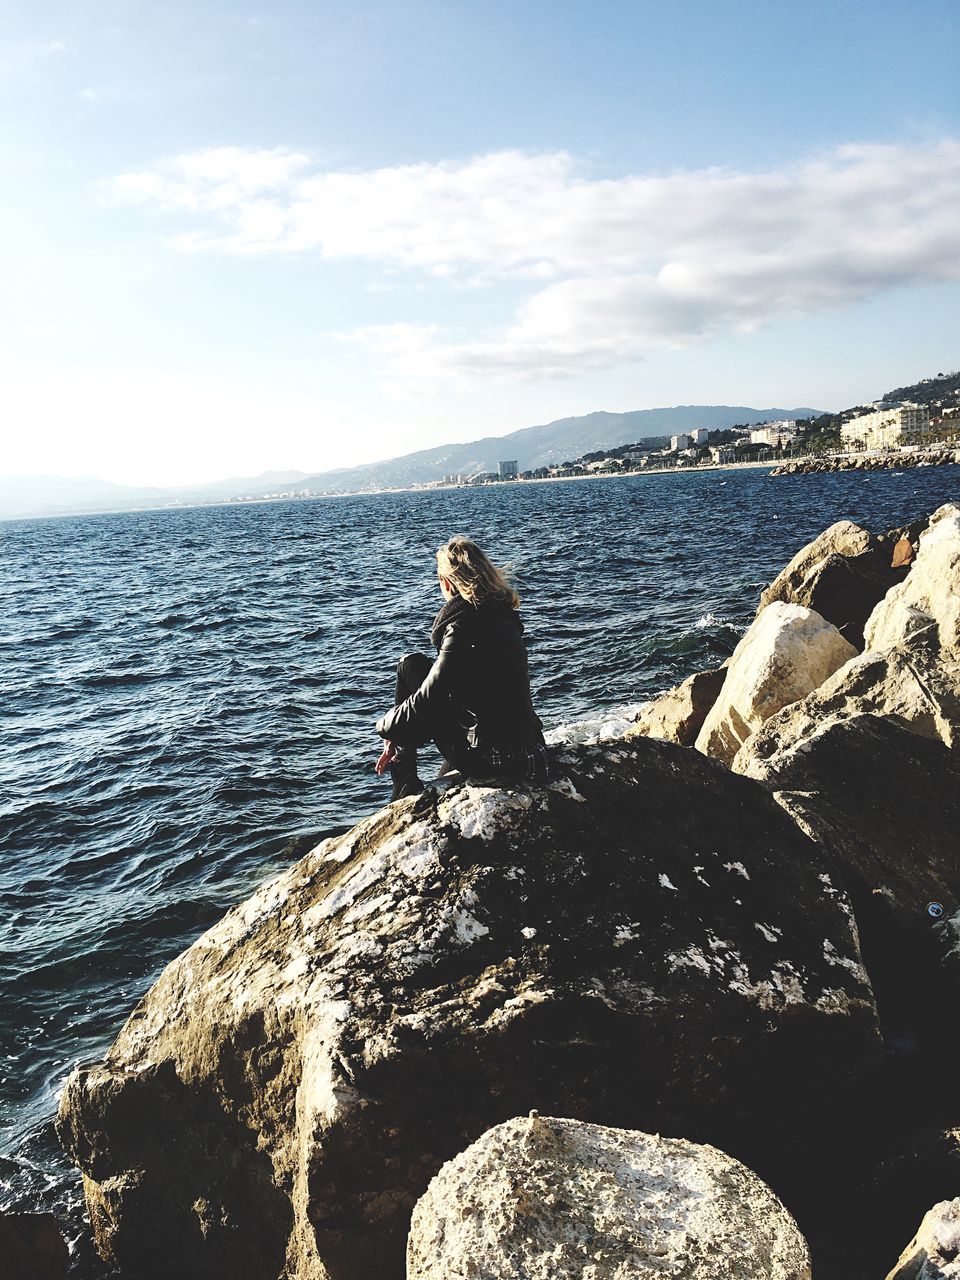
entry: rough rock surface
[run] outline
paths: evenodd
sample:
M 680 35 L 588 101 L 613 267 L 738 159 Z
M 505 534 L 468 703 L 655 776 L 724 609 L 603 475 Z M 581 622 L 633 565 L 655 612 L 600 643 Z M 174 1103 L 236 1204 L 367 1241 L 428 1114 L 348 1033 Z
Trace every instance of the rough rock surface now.
M 677 686 L 654 699 L 641 710 L 636 721 L 625 733 L 624 737 L 649 736 L 687 746 L 693 745 L 708 713 L 720 694 L 727 672 L 725 667 L 695 673 Z
M 897 1263 L 887 1276 L 887 1280 L 960 1280 L 960 1198 L 937 1203 L 925 1216 L 915 1236 L 903 1251 Z
M 841 520 L 831 525 L 808 544 L 801 548 L 777 577 L 760 595 L 760 610 L 775 601 L 795 602 L 794 593 L 801 588 L 813 570 L 828 557 L 835 555 L 854 557 L 870 551 L 875 541 L 870 532 L 850 520 Z
M 69 1259 L 68 1247 L 61 1234 L 55 1215 L 48 1213 L 0 1213 L 0 1275 L 5 1280 L 62 1280 L 66 1276 Z
M 872 613 L 865 627 L 865 640 L 868 648 L 879 651 L 901 643 L 918 626 L 918 617 L 932 619 L 936 623 L 940 645 L 943 650 L 960 650 L 960 506 L 948 503 L 934 513 L 925 532 L 920 536 L 917 556 L 904 580 L 890 591 Z
M 810 1280 L 809 1249 L 793 1219 L 767 1185 L 741 1163 L 713 1147 L 565 1119 L 534 1117 L 512 1120 L 495 1127 L 441 1169 L 414 1210 L 407 1252 L 407 1280 L 436 1280 L 440 1277 L 471 1277 L 475 1280 L 601 1280 L 659 1280 L 667 1274 L 675 1280 Z
M 799 552 L 775 580 L 761 594 L 758 613 L 774 601 L 793 603 L 813 610 L 835 625 L 843 636 L 857 648 L 863 648 L 863 627 L 877 604 L 904 575 L 892 566 L 892 543 L 889 537 L 876 537 L 849 521 L 839 521 Z
M 760 613 L 734 650 L 720 695 L 707 715 L 696 741 L 696 749 L 730 764 L 745 740 L 773 714 L 821 685 L 832 673 L 857 654 L 855 648 L 839 634 L 838 629 L 815 612 L 798 605 L 775 601 Z
M 960 661 L 940 654 L 928 619 L 924 633 L 915 634 L 912 644 L 905 643 L 881 653 L 865 652 L 841 667 L 818 688 L 770 717 L 741 747 L 730 765 L 735 771 L 770 782 L 775 781 L 782 767 L 790 768 L 793 754 L 804 749 L 805 741 L 837 721 L 860 715 L 876 715 L 888 718 L 919 736 L 941 739 L 948 747 L 960 741 Z
M 847 903 L 819 852 L 762 787 L 678 746 L 644 738 L 569 752 L 549 787 L 527 791 L 465 786 L 401 801 L 324 844 L 229 914 L 167 969 L 131 1017 L 104 1062 L 79 1068 L 67 1081 L 59 1121 L 60 1139 L 84 1172 L 87 1198 L 101 1251 L 142 1280 L 250 1280 L 279 1275 L 305 1280 L 394 1280 L 401 1276 L 409 1212 L 441 1165 L 494 1124 L 531 1110 L 711 1141 L 745 1160 L 776 1187 L 770 1168 L 783 1148 L 783 1133 L 873 1066 L 879 1046 L 876 1012 Z M 765 1144 L 772 1161 L 756 1158 L 749 1143 Z
M 952 1021 L 942 1018 L 944 1002 L 954 1003 L 960 991 L 960 860 L 957 855 L 960 826 L 960 755 L 936 740 L 920 737 L 888 719 L 866 715 L 824 723 L 795 749 L 776 756 L 765 777 L 780 802 L 829 854 L 853 903 L 865 963 L 876 990 L 882 1023 L 892 1029 L 910 1028 L 920 1041 L 929 1038 L 945 1052 L 954 1037 Z M 931 903 L 940 904 L 933 915 L 927 910 Z

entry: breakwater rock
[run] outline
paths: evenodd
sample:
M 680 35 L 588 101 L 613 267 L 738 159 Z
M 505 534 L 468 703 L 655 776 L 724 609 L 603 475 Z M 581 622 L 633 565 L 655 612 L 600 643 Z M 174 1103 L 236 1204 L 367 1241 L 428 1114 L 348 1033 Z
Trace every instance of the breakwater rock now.
M 919 466 L 936 466 L 960 463 L 960 448 L 941 448 L 889 455 L 855 455 L 843 457 L 808 457 L 790 461 L 773 468 L 769 474 L 773 476 L 836 472 L 856 470 L 867 471 L 899 470 Z
M 747 1168 L 715 1147 L 563 1119 L 533 1116 L 498 1125 L 442 1169 L 414 1210 L 408 1249 L 408 1280 L 471 1276 L 509 1280 L 581 1280 L 586 1276 L 670 1276 L 678 1280 L 811 1280 L 809 1250 L 794 1220 L 771 1190 Z
M 712 1143 L 746 1161 L 771 1182 L 794 1176 L 797 1148 L 876 1066 L 880 1045 L 873 993 L 862 963 L 850 906 L 827 857 L 763 787 L 686 748 L 642 738 L 566 754 L 551 785 L 528 792 L 467 785 L 398 802 L 321 846 L 229 914 L 165 971 L 130 1019 L 104 1061 L 78 1069 L 68 1080 L 59 1117 L 60 1139 L 83 1172 L 91 1218 L 102 1254 L 136 1277 L 199 1279 L 400 1280 L 411 1210 L 440 1166 L 492 1126 L 530 1110 Z

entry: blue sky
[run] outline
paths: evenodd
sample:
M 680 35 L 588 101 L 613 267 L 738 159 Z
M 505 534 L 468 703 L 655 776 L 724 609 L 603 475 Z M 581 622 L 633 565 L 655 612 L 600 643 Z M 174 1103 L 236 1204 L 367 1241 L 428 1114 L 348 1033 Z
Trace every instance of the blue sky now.
M 579 3 L 226 3 L 7 3 L 0 41 L 0 413 L 0 474 L 91 474 L 134 483 L 190 482 L 271 468 L 328 469 L 579 413 L 691 402 L 838 408 L 960 363 L 960 100 L 956 3 L 755 2 Z

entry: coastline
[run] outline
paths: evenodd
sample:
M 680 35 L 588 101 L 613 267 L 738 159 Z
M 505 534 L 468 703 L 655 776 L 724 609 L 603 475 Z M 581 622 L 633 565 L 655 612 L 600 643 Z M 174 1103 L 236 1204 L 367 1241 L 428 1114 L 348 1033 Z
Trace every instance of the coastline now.
M 835 474 L 847 471 L 895 471 L 923 466 L 960 465 L 960 461 L 915 462 L 897 459 L 896 465 L 874 466 L 858 465 L 864 459 L 869 459 L 874 455 L 838 453 L 796 460 L 800 463 L 820 461 L 825 465 L 800 466 L 796 471 L 782 470 L 788 464 L 772 460 L 705 464 L 691 467 L 663 467 L 621 472 L 601 472 L 572 476 L 550 476 L 504 481 L 489 485 L 449 484 L 421 484 L 314 494 L 306 497 L 277 496 L 192 503 L 182 503 L 126 508 L 99 508 L 80 511 L 65 511 L 0 517 L 0 524 L 43 520 L 91 518 L 96 517 L 259 506 L 286 503 L 309 503 L 329 500 L 409 493 L 427 493 L 502 487 L 506 485 L 528 485 L 623 479 L 650 476 L 674 476 L 711 474 L 719 472 L 767 470 L 771 477 L 794 474 Z M 847 466 L 836 465 L 842 461 L 848 462 Z

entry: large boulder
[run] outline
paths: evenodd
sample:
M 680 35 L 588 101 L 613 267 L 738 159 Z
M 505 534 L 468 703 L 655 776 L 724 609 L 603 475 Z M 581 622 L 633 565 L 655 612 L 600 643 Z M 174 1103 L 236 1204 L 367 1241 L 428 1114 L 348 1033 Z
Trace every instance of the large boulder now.
M 807 833 L 828 851 L 850 896 L 858 926 L 864 960 L 876 990 L 882 1023 L 891 1030 L 909 1029 L 916 1039 L 942 1053 L 958 1038 L 952 1020 L 942 1016 L 945 1005 L 953 1005 L 960 994 L 960 864 L 956 853 L 960 822 L 960 755 L 935 739 L 918 736 L 889 719 L 864 714 L 843 720 L 826 720 L 793 749 L 776 754 L 768 761 L 754 760 L 755 773 L 760 774 Z
M 781 760 L 802 749 L 802 741 L 838 721 L 866 715 L 882 717 L 916 736 L 940 741 L 947 747 L 955 747 L 960 739 L 960 660 L 942 661 L 924 644 L 902 646 L 877 654 L 867 651 L 849 663 L 809 696 L 772 717 L 746 746 L 734 764 L 736 771 L 767 780 L 776 775 Z
M 414 1210 L 407 1252 L 407 1280 L 471 1276 L 491 1280 L 580 1280 L 584 1277 L 672 1277 L 676 1280 L 811 1280 L 809 1250 L 795 1222 L 771 1189 L 747 1167 L 711 1146 L 575 1121 L 534 1116 L 505 1122 L 491 1130 L 441 1169 Z
M 864 625 L 877 604 L 902 577 L 904 570 L 893 566 L 893 551 L 900 531 L 879 538 L 849 521 L 841 521 L 831 526 L 798 553 L 772 583 L 761 594 L 758 613 L 775 601 L 794 603 L 813 610 L 835 625 L 846 640 L 859 649 L 864 643 Z M 906 546 L 911 545 L 907 535 Z
M 904 1250 L 897 1263 L 889 1273 L 886 1280 L 960 1280 L 960 1198 L 938 1203 L 925 1215 L 916 1234 Z
M 644 705 L 635 721 L 625 733 L 624 737 L 649 736 L 687 746 L 693 745 L 708 713 L 718 698 L 727 673 L 726 666 L 693 674 L 677 686 Z
M 545 789 L 507 791 L 471 785 L 398 802 L 319 847 L 228 915 L 168 968 L 133 1014 L 103 1062 L 81 1067 L 67 1081 L 58 1122 L 61 1141 L 84 1172 L 87 1200 L 102 1253 L 141 1280 L 263 1280 L 400 1280 L 410 1211 L 441 1165 L 494 1124 L 531 1110 L 714 1142 L 770 1177 L 791 1133 L 804 1135 L 827 1099 L 871 1070 L 880 1049 L 876 1013 L 850 913 L 822 854 L 762 787 L 686 749 L 647 738 L 571 751 Z
M 69 1262 L 68 1246 L 62 1236 L 55 1215 L 48 1213 L 0 1213 L 0 1274 L 4 1280 L 64 1280 Z
M 912 641 L 878 653 L 868 651 L 853 658 L 808 695 L 773 714 L 741 746 L 731 764 L 734 771 L 768 781 L 778 778 L 782 761 L 789 770 L 793 755 L 803 751 L 807 740 L 835 722 L 860 715 L 885 716 L 917 735 L 940 739 L 949 747 L 960 741 L 960 661 L 940 653 L 929 618 L 923 631 L 915 633 Z
M 797 553 L 768 587 L 761 593 L 760 602 L 761 610 L 774 601 L 795 602 L 794 594 L 821 562 L 833 555 L 853 557 L 869 552 L 876 541 L 867 530 L 848 520 L 841 520 L 831 525 Z
M 764 608 L 735 648 L 720 695 L 707 715 L 695 743 L 698 750 L 730 764 L 742 745 L 771 715 L 815 689 L 857 652 L 832 624 L 813 611 L 798 605 L 776 601 Z
M 864 631 L 867 648 L 879 651 L 901 643 L 927 618 L 936 624 L 939 642 L 943 650 L 960 650 L 960 505 L 947 503 L 934 513 L 925 532 L 920 537 L 916 558 L 904 580 L 889 591 L 869 617 Z

